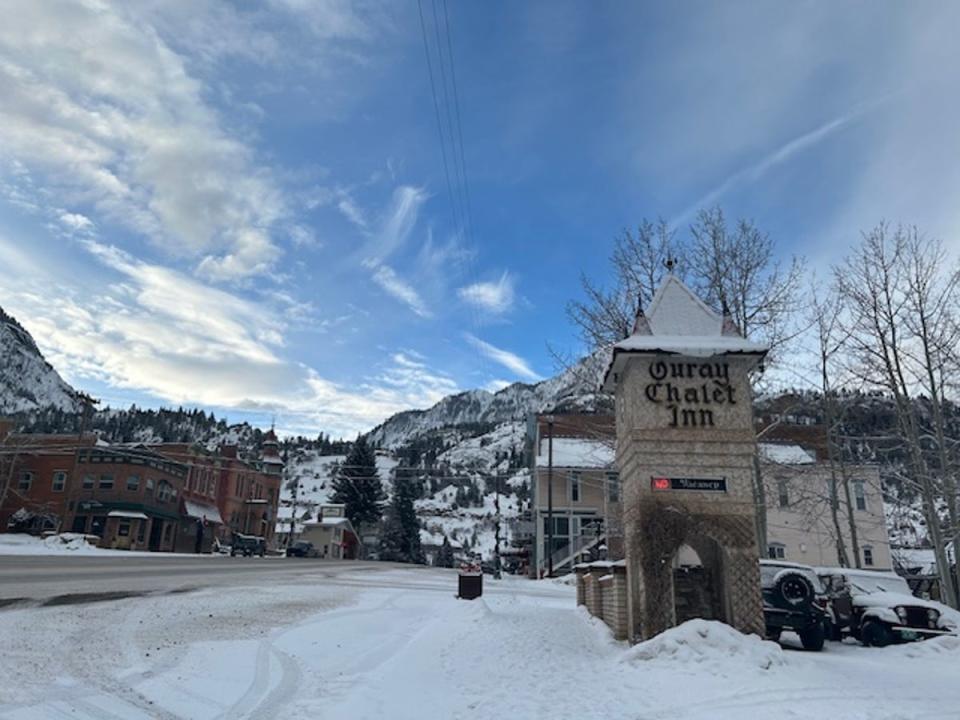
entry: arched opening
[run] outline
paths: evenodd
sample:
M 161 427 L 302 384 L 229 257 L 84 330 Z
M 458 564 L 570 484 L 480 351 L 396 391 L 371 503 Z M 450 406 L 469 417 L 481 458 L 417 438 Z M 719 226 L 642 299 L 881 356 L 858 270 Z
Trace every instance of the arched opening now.
M 695 617 L 727 622 L 726 604 L 724 595 L 723 552 L 719 544 L 711 538 L 704 536 L 696 536 L 689 539 L 678 548 L 672 559 L 673 574 L 674 608 L 677 625 Z

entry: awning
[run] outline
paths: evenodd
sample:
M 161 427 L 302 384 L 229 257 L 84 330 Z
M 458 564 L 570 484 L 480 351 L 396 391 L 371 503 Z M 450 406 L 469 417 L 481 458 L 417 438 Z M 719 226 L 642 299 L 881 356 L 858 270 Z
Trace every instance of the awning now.
M 107 513 L 107 517 L 113 517 L 131 519 L 136 519 L 147 520 L 148 516 L 142 512 L 138 512 L 121 510 L 113 510 Z
M 184 513 L 189 517 L 202 520 L 205 519 L 208 523 L 223 524 L 224 523 L 217 507 L 214 505 L 196 502 L 183 498 Z

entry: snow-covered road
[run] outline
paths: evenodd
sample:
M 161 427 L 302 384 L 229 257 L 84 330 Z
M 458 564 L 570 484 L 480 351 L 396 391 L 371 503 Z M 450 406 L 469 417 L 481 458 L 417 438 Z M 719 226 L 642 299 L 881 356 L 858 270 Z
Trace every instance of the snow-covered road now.
M 960 641 L 953 639 L 881 650 L 831 644 L 824 653 L 804 653 L 722 632 L 722 626 L 685 627 L 655 645 L 631 649 L 611 641 L 604 628 L 575 609 L 571 588 L 510 578 L 496 584 L 488 580 L 483 600 L 468 602 L 454 599 L 456 575 L 445 570 L 406 569 L 381 572 L 347 572 L 315 584 L 213 589 L 84 605 L 0 611 L 0 718 L 371 718 L 493 718 L 792 718 L 809 717 L 891 719 L 960 717 Z

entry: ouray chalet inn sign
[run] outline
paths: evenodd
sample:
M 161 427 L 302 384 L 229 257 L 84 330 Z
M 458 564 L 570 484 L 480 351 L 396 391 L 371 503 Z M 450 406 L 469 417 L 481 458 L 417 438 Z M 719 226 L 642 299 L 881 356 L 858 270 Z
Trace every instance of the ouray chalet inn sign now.
M 644 392 L 646 399 L 655 404 L 665 406 L 669 413 L 668 427 L 711 427 L 715 425 L 713 406 L 736 404 L 735 389 L 730 382 L 728 362 L 696 362 L 692 361 L 676 362 L 659 360 L 649 364 L 649 374 L 652 381 L 645 386 Z M 686 383 L 682 387 L 673 380 L 692 380 L 701 382 L 692 386 Z

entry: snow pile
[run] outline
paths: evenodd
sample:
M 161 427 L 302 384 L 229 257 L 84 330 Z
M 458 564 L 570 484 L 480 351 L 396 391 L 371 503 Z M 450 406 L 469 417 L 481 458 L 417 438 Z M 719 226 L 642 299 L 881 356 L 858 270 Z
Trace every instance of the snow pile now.
M 772 667 L 784 665 L 783 651 L 778 644 L 763 640 L 754 635 L 745 635 L 721 622 L 698 619 L 693 619 L 660 634 L 625 651 L 621 660 L 634 663 L 638 661 L 674 662 L 686 666 L 698 665 L 718 674 L 728 674 L 735 666 L 767 670 Z
M 943 661 L 955 663 L 960 663 L 960 637 L 949 635 L 945 635 L 918 642 L 910 643 L 900 648 L 905 656 L 909 658 L 924 658 L 936 656 L 941 656 Z
M 42 542 L 46 548 L 56 550 L 64 550 L 70 552 L 88 552 L 97 550 L 97 548 L 89 543 L 86 536 L 76 533 L 63 533 L 44 538 Z

